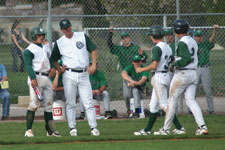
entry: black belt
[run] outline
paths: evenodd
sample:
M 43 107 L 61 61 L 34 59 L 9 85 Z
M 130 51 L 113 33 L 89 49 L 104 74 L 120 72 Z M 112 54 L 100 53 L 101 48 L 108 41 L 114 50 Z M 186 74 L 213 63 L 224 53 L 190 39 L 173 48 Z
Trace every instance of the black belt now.
M 204 64 L 206 65 L 200 65 L 197 67 L 209 67 L 211 65 L 208 64 Z
M 48 73 L 36 72 L 35 73 L 35 74 L 44 76 L 48 76 L 50 74 Z
M 168 73 L 168 71 L 155 71 L 157 72 L 152 72 L 152 76 L 153 75 L 156 73 Z
M 194 70 L 196 69 L 190 68 L 180 68 L 177 70 Z
M 73 72 L 81 73 L 86 72 L 87 69 L 78 70 L 74 69 L 66 68 L 66 70 Z

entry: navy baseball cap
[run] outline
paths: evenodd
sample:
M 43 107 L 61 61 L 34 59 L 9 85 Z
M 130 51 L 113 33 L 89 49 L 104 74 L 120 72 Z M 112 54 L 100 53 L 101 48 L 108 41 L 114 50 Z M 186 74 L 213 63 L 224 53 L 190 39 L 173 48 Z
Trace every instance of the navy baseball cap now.
M 60 29 L 66 29 L 68 27 L 72 26 L 70 21 L 67 19 L 62 19 L 59 24 L 60 25 Z

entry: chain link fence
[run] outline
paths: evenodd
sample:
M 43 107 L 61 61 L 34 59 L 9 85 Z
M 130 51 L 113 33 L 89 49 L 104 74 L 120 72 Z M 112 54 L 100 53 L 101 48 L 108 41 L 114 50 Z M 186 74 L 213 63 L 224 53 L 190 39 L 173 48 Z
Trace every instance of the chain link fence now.
M 209 1 L 201 0 L 197 1 L 193 0 L 188 1 L 184 0 L 166 0 L 168 1 L 146 0 L 141 1 L 135 0 L 123 0 L 119 1 L 111 0 L 66 0 L 62 1 L 58 0 L 2 0 L 0 3 L 0 63 L 5 65 L 8 75 L 10 88 L 8 89 L 11 94 L 11 116 L 25 116 L 25 104 L 18 105 L 18 98 L 22 96 L 22 103 L 25 102 L 25 97 L 29 95 L 27 83 L 27 73 L 20 69 L 20 65 L 22 62 L 20 58 L 20 51 L 13 51 L 12 38 L 13 24 L 18 20 L 21 26 L 20 30 L 29 42 L 31 41 L 30 30 L 36 26 L 42 26 L 47 32 L 47 38 L 51 43 L 58 39 L 62 34 L 59 27 L 59 22 L 62 18 L 66 18 L 70 19 L 74 30 L 79 31 L 84 31 L 92 40 L 97 45 L 98 55 L 98 59 L 99 69 L 105 74 L 108 85 L 108 89 L 112 103 L 123 99 L 122 94 L 122 79 L 120 74 L 122 70 L 118 60 L 117 56 L 111 54 L 107 44 L 108 34 L 110 25 L 114 27 L 113 43 L 120 45 L 121 43 L 120 33 L 123 31 L 128 31 L 133 43 L 139 45 L 148 54 L 148 59 L 145 65 L 151 63 L 151 50 L 154 45 L 145 33 L 153 25 L 160 25 L 166 27 L 172 27 L 175 19 L 178 18 L 186 19 L 191 25 L 190 35 L 197 29 L 202 29 L 205 40 L 209 39 L 213 31 L 212 24 L 219 24 L 220 28 L 218 29 L 215 41 L 215 46 L 210 53 L 210 68 L 212 80 L 212 85 L 215 109 L 216 112 L 224 112 L 225 110 L 220 108 L 220 106 L 224 107 L 225 103 L 223 102 L 225 81 L 224 77 L 225 71 L 224 67 L 225 61 L 223 57 L 225 52 L 225 46 L 224 42 L 225 36 L 225 15 L 224 11 L 225 1 Z M 203 110 L 207 111 L 207 107 L 204 93 L 201 86 L 197 94 L 197 99 L 201 98 L 199 103 Z M 123 114 L 125 114 L 126 110 L 123 100 L 122 104 L 113 104 L 111 109 L 115 108 Z M 24 49 L 28 45 L 23 39 L 19 44 Z M 144 108 L 148 108 L 148 99 L 144 104 Z M 147 86 L 151 88 L 150 82 Z M 186 110 L 181 109 L 181 112 Z

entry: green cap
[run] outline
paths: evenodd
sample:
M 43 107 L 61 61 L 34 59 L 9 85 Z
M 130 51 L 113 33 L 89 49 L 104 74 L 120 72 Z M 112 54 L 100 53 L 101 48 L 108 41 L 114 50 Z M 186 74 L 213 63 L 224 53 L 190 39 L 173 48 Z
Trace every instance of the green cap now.
M 202 36 L 203 35 L 203 31 L 201 30 L 195 30 L 194 32 L 194 36 Z
M 164 31 L 165 35 L 173 35 L 173 30 L 171 29 L 165 29 Z
M 121 38 L 125 37 L 129 37 L 129 33 L 127 32 L 122 32 L 120 36 L 121 36 Z
M 138 62 L 141 61 L 141 56 L 140 55 L 136 55 L 132 57 L 134 58 L 132 59 L 134 62 Z
M 69 20 L 67 19 L 62 19 L 59 24 L 60 25 L 60 29 L 66 29 L 68 27 L 72 26 Z

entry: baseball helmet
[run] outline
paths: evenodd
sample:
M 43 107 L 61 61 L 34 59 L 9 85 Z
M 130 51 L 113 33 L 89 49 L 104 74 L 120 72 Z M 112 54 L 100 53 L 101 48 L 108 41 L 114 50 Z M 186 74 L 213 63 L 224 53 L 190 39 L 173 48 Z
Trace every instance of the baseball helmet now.
M 45 32 L 41 27 L 37 26 L 37 27 L 32 28 L 30 35 L 31 33 L 31 37 L 33 41 L 37 40 L 36 36 L 39 35 L 45 35 L 46 33 Z
M 179 34 L 186 33 L 187 33 L 189 28 L 189 24 L 186 20 L 180 19 L 179 20 L 175 20 L 174 25 L 174 29 L 175 33 Z
M 149 31 L 150 32 L 147 32 L 148 35 L 152 35 L 154 39 L 159 39 L 163 38 L 165 34 L 163 28 L 161 26 L 157 25 L 156 26 L 152 26 Z
M 202 36 L 203 35 L 203 31 L 201 30 L 195 30 L 194 32 L 194 36 Z

